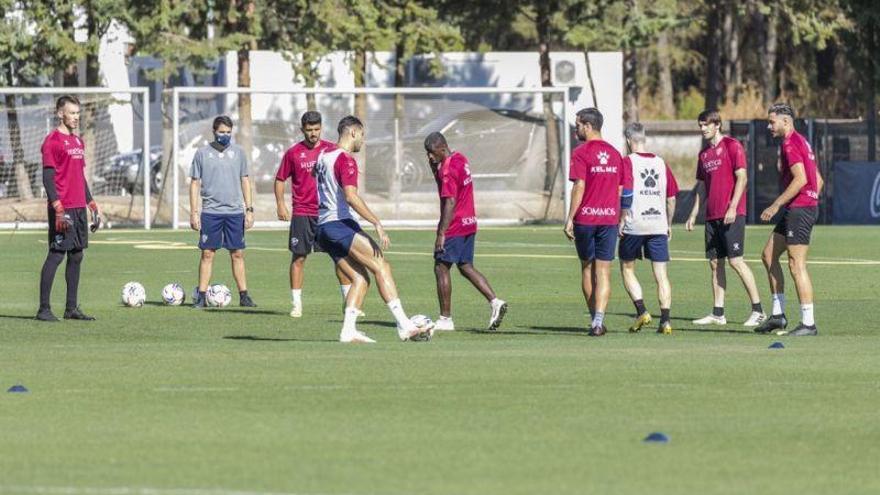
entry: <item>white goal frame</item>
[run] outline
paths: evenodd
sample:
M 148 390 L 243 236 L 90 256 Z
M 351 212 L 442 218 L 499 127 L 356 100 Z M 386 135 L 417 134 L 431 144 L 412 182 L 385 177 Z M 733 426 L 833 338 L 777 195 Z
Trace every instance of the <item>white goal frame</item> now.
M 150 188 L 150 103 L 149 96 L 150 92 L 148 87 L 16 87 L 0 87 L 0 95 L 10 94 L 19 95 L 43 95 L 47 94 L 56 95 L 71 94 L 75 95 L 92 94 L 120 94 L 141 95 L 143 103 L 143 163 L 144 183 L 143 187 L 144 201 L 144 229 L 149 230 L 152 224 L 150 206 L 151 193 Z M 10 224 L 0 224 L 0 228 L 14 228 L 25 227 L 16 223 Z M 46 224 L 34 223 L 33 227 L 38 228 Z
M 172 175 L 171 180 L 174 185 L 172 196 L 172 228 L 176 230 L 182 226 L 186 227 L 189 223 L 181 224 L 179 216 L 180 200 L 180 127 L 180 95 L 229 94 L 331 95 L 393 95 L 416 96 L 440 96 L 456 94 L 495 94 L 528 93 L 538 95 L 559 95 L 563 104 L 562 116 L 564 125 L 563 136 L 562 165 L 567 177 L 570 165 L 571 140 L 569 131 L 573 113 L 569 107 L 571 103 L 569 87 L 479 87 L 383 88 L 312 88 L 268 89 L 225 87 L 173 87 L 172 92 Z M 564 210 L 567 214 L 569 210 L 571 183 L 564 179 Z M 257 227 L 287 227 L 287 223 L 279 221 L 257 222 Z

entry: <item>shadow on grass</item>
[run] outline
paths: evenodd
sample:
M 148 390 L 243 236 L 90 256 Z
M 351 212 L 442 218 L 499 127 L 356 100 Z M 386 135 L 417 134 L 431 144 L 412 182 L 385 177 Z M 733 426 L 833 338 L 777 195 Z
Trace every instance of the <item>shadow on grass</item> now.
M 359 324 L 372 325 L 391 328 L 396 328 L 396 322 L 391 322 L 384 320 L 365 320 L 358 322 Z
M 202 310 L 208 313 L 216 312 L 219 313 L 238 313 L 243 314 L 266 315 L 277 315 L 286 316 L 289 314 L 283 311 L 261 310 L 257 309 L 237 308 L 206 308 Z
M 224 336 L 222 339 L 243 341 L 266 342 L 338 342 L 338 339 L 319 339 L 297 338 L 264 337 L 251 335 L 231 335 L 229 336 Z
M 556 334 L 575 337 L 580 336 L 586 336 L 586 330 L 572 327 L 551 327 L 535 326 L 521 327 L 513 327 L 522 330 L 499 330 L 477 329 L 463 329 L 459 331 L 471 334 L 482 335 L 526 336 L 546 336 Z
M 0 314 L 0 318 L 11 319 L 17 319 L 28 320 L 39 321 L 32 315 L 28 316 L 24 315 L 12 315 Z
M 716 333 L 723 334 L 721 333 L 744 335 L 760 335 L 748 329 L 744 330 L 736 330 L 721 328 L 694 327 L 684 328 L 677 328 L 673 326 L 675 332 L 681 331 L 687 333 Z

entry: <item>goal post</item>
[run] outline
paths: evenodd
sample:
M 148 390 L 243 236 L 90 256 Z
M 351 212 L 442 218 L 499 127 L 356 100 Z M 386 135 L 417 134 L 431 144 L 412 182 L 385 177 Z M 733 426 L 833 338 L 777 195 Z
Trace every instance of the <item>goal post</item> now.
M 277 220 L 273 189 L 275 173 L 285 151 L 301 139 L 300 115 L 311 108 L 323 114 L 323 140 L 336 141 L 336 122 L 360 108 L 366 129 L 365 148 L 357 156 L 361 176 L 360 189 L 371 207 L 387 225 L 422 226 L 434 225 L 439 217 L 439 203 L 422 144 L 428 132 L 443 131 L 452 149 L 463 152 L 468 158 L 474 183 L 477 213 L 482 225 L 563 220 L 571 191 L 567 179 L 571 142 L 571 125 L 573 113 L 567 87 L 530 88 L 524 87 L 488 88 L 457 87 L 427 88 L 301 88 L 286 90 L 215 87 L 177 87 L 172 89 L 172 166 L 170 170 L 172 225 L 175 229 L 188 225 L 189 207 L 188 197 L 189 169 L 196 149 L 211 142 L 212 122 L 217 115 L 228 115 L 234 120 L 233 138 L 246 152 L 255 193 L 256 226 L 281 227 L 287 224 Z M 244 118 L 239 104 L 244 96 L 249 100 L 250 118 Z M 290 208 L 288 184 L 285 201 Z
M 45 191 L 42 186 L 42 160 L 40 148 L 47 134 L 58 125 L 55 109 L 55 99 L 66 94 L 75 96 L 82 102 L 80 125 L 77 134 L 85 142 L 86 176 L 91 192 L 102 206 L 107 221 L 120 225 L 151 227 L 151 194 L 156 178 L 153 173 L 157 157 L 150 144 L 150 93 L 148 87 L 0 87 L 0 228 L 40 228 L 46 225 Z

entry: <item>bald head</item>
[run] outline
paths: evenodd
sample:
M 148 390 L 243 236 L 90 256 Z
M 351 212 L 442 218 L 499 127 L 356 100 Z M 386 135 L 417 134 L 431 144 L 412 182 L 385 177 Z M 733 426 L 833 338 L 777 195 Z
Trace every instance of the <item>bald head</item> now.
M 435 167 L 442 163 L 450 153 L 447 141 L 442 133 L 438 132 L 432 132 L 425 138 L 424 145 L 430 165 Z

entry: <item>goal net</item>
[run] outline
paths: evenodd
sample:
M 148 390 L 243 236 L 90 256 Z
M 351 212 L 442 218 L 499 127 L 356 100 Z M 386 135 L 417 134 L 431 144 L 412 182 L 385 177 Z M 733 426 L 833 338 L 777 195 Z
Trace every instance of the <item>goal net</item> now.
M 149 146 L 149 127 L 148 90 L 144 88 L 109 89 L 101 88 L 0 88 L 0 228 L 35 228 L 46 224 L 47 214 L 46 196 L 42 181 L 42 165 L 41 146 L 46 136 L 60 124 L 55 111 L 55 100 L 64 93 L 76 96 L 81 102 L 80 128 L 76 131 L 85 144 L 86 167 L 85 174 L 91 193 L 103 208 L 106 221 L 112 226 L 141 226 L 149 228 L 152 209 L 151 193 L 155 194 L 161 183 L 161 149 Z M 145 146 L 151 151 L 144 157 Z
M 337 141 L 336 123 L 346 115 L 360 116 L 366 127 L 365 148 L 356 155 L 360 171 L 359 192 L 384 223 L 391 225 L 434 225 L 439 217 L 439 203 L 435 182 L 428 165 L 423 143 L 429 132 L 442 131 L 452 148 L 468 157 L 474 184 L 476 209 L 481 225 L 506 224 L 562 219 L 564 214 L 570 138 L 565 88 L 500 89 L 474 88 L 377 88 L 350 90 L 326 90 L 268 91 L 227 88 L 175 88 L 173 95 L 175 168 L 168 174 L 174 185 L 173 209 L 175 227 L 188 225 L 190 168 L 196 150 L 212 141 L 212 120 L 219 115 L 229 115 L 234 122 L 233 139 L 249 157 L 250 174 L 255 192 L 255 216 L 258 226 L 279 226 L 273 190 L 276 172 L 285 151 L 303 138 L 300 128 L 300 116 L 309 109 L 319 110 L 323 118 L 323 140 Z M 290 192 L 288 183 L 285 198 L 289 209 Z

